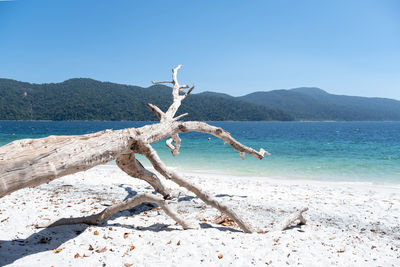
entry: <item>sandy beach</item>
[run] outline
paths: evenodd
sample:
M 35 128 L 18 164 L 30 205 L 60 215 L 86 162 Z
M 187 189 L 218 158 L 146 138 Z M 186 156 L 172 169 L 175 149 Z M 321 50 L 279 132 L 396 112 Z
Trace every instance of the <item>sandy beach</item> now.
M 169 183 L 179 197 L 169 203 L 182 217 L 200 224 L 200 230 L 184 230 L 158 208 L 150 204 L 143 204 L 133 209 L 118 213 L 99 226 L 80 225 L 60 226 L 51 228 L 37 229 L 34 225 L 66 217 L 76 217 L 97 213 L 111 204 L 144 192 L 154 192 L 145 182 L 127 176 L 114 165 L 105 165 L 80 173 L 67 176 L 36 188 L 23 189 L 0 199 L 0 266 L 172 266 L 284 266 L 288 265 L 321 266 L 400 266 L 400 185 L 388 184 L 313 181 L 307 180 L 280 180 L 263 177 L 245 177 L 198 173 L 183 173 L 186 177 L 231 206 L 261 233 L 245 234 L 233 226 L 217 224 L 211 222 L 221 213 L 205 204 L 192 194 Z M 276 230 L 276 226 L 292 213 L 303 207 L 310 208 L 303 216 L 307 219 L 307 225 L 292 227 L 284 231 Z

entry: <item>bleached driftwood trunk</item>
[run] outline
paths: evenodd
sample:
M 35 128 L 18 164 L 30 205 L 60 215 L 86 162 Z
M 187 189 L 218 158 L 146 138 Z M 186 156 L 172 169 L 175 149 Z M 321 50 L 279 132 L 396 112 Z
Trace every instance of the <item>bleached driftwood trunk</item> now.
M 158 197 L 145 194 L 141 194 L 123 202 L 115 204 L 98 214 L 85 217 L 60 220 L 50 225 L 82 223 L 96 224 L 122 210 L 127 209 L 146 201 L 158 204 L 162 209 L 185 229 L 198 227 L 178 217 L 176 213 L 170 209 L 164 200 L 170 197 L 170 191 L 156 175 L 145 168 L 135 157 L 135 153 L 144 155 L 161 175 L 192 192 L 207 204 L 217 209 L 234 220 L 245 233 L 253 232 L 253 228 L 229 207 L 167 167 L 161 160 L 151 144 L 167 138 L 166 145 L 174 156 L 178 155 L 181 143 L 179 133 L 192 132 L 198 132 L 207 133 L 223 140 L 240 153 L 242 159 L 246 153 L 260 159 L 269 154 L 263 149 L 257 151 L 238 142 L 226 131 L 221 128 L 213 126 L 203 122 L 191 121 L 179 121 L 185 114 L 174 117 L 183 100 L 195 89 L 193 85 L 186 93 L 182 89 L 188 89 L 189 85 L 179 85 L 176 74 L 181 67 L 180 65 L 173 70 L 172 81 L 162 82 L 153 82 L 153 84 L 170 83 L 174 86 L 172 92 L 173 102 L 166 112 L 161 111 L 158 107 L 152 104 L 147 105 L 150 110 L 155 113 L 160 120 L 158 123 L 141 127 L 113 131 L 107 130 L 91 134 L 76 136 L 50 136 L 45 138 L 18 140 L 0 148 L 0 198 L 22 188 L 31 187 L 46 183 L 66 175 L 86 170 L 93 167 L 116 159 L 117 164 L 124 172 L 133 177 L 141 179 L 149 183 L 158 192 L 163 195 L 164 199 Z

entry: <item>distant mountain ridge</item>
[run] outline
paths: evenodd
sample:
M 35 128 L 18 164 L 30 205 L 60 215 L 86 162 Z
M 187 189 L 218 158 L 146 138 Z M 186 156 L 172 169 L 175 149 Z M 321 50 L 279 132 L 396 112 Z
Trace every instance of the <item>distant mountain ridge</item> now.
M 296 120 L 323 120 L 346 121 L 378 121 L 391 120 L 396 121 L 400 120 L 400 101 L 390 99 L 373 97 L 375 98 L 353 96 L 337 95 L 331 94 L 319 88 L 309 87 L 302 87 L 298 88 L 285 90 L 276 90 L 265 92 L 256 92 L 237 98 L 250 103 L 262 105 L 271 108 L 276 108 L 284 111 L 294 116 Z
M 139 121 L 152 120 L 158 120 L 154 114 L 147 109 L 146 104 L 151 103 L 158 105 L 162 110 L 166 110 L 172 101 L 171 88 L 163 85 L 156 85 L 145 88 L 137 86 L 119 84 L 108 82 L 102 82 L 86 78 L 73 78 L 60 83 L 34 84 L 7 79 L 0 79 L 0 120 L 135 120 Z M 239 99 L 231 99 L 193 94 L 182 103 L 179 113 L 190 113 L 185 119 L 196 120 L 234 120 L 238 121 L 251 120 L 255 121 L 266 120 L 294 120 L 292 116 L 282 111 L 274 109 L 269 109 L 263 106 L 249 103 Z
M 146 107 L 147 102 L 158 105 L 162 110 L 166 110 L 172 101 L 170 87 L 162 85 L 156 85 L 145 88 L 137 86 L 103 82 L 86 78 L 73 78 L 60 83 L 34 84 L 7 79 L 0 79 L 0 120 L 158 120 Z M 331 94 L 319 88 L 313 87 L 301 87 L 297 88 L 254 92 L 237 98 L 226 94 L 207 91 L 192 95 L 184 101 L 179 112 L 184 113 L 188 111 L 190 120 L 207 120 L 211 121 L 230 120 L 242 121 L 251 120 L 255 121 L 272 120 L 284 121 L 291 120 L 378 121 L 389 120 L 400 121 L 400 101 L 383 98 L 372 98 Z

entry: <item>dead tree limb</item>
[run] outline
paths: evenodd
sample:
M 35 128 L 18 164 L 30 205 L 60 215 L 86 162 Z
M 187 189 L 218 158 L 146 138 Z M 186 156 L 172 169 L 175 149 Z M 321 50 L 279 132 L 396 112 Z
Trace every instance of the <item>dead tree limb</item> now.
M 145 202 L 151 202 L 156 204 L 160 206 L 164 211 L 168 215 L 173 219 L 185 229 L 195 229 L 200 228 L 198 224 L 191 223 L 179 217 L 167 204 L 164 199 L 158 197 L 150 194 L 143 193 L 135 196 L 120 203 L 115 204 L 105 209 L 100 213 L 88 216 L 73 218 L 65 218 L 61 219 L 49 224 L 38 224 L 37 226 L 38 228 L 51 227 L 62 225 L 79 224 L 83 224 L 96 225 L 105 220 L 109 218 L 113 215 L 121 211 L 132 208 Z
M 171 192 L 157 176 L 157 175 L 151 172 L 144 168 L 142 164 L 136 159 L 133 152 L 129 154 L 122 154 L 117 158 L 116 163 L 118 167 L 130 176 L 136 178 L 141 179 L 147 182 L 159 193 L 166 199 L 170 197 Z
M 164 163 L 162 162 L 157 153 L 150 145 L 147 145 L 142 151 L 145 155 L 150 161 L 155 169 L 166 178 L 169 179 L 192 192 L 197 196 L 204 202 L 209 205 L 217 209 L 222 213 L 225 214 L 234 220 L 238 225 L 245 233 L 249 233 L 254 232 L 250 225 L 245 222 L 240 216 L 229 207 L 223 203 L 219 201 L 214 197 L 210 194 L 204 191 L 179 175 L 174 170 L 168 169 Z
M 142 127 L 119 130 L 107 130 L 91 134 L 76 136 L 50 136 L 45 138 L 18 140 L 0 148 L 0 198 L 22 188 L 36 186 L 48 182 L 66 175 L 82 171 L 107 162 L 116 159 L 118 167 L 131 176 L 148 182 L 155 190 L 166 198 L 170 197 L 170 191 L 155 174 L 147 170 L 143 166 L 135 157 L 135 153 L 144 155 L 161 175 L 192 192 L 207 204 L 217 209 L 235 221 L 245 233 L 253 232 L 252 227 L 248 224 L 232 209 L 175 172 L 167 168 L 150 144 L 166 139 L 166 145 L 174 157 L 178 155 L 181 144 L 179 134 L 187 132 L 199 132 L 211 134 L 227 143 L 238 152 L 243 159 L 246 153 L 260 159 L 270 154 L 262 148 L 258 151 L 244 145 L 233 138 L 230 133 L 221 128 L 197 121 L 178 121 L 187 113 L 174 117 L 182 102 L 193 90 L 195 86 L 179 85 L 177 78 L 177 72 L 183 66 L 179 66 L 172 70 L 172 81 L 153 82 L 153 84 L 169 83 L 173 85 L 172 92 L 173 102 L 165 112 L 155 105 L 150 103 L 146 106 L 161 119 L 159 123 L 148 125 Z M 159 205 L 165 212 L 186 229 L 193 227 L 189 223 L 179 218 L 167 205 L 163 199 L 150 195 L 143 194 L 107 208 L 99 214 L 93 215 L 87 217 L 63 219 L 51 225 L 81 223 L 96 224 L 122 210 L 127 209 L 146 201 L 153 202 Z M 185 93 L 184 89 L 188 89 Z

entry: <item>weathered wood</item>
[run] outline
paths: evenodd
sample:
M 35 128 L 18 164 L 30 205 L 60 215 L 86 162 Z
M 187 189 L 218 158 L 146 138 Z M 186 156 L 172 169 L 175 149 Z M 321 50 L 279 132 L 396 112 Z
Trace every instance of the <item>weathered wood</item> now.
M 143 193 L 135 196 L 120 203 L 115 204 L 105 209 L 100 213 L 88 216 L 73 218 L 64 218 L 48 224 L 40 224 L 36 225 L 37 228 L 52 227 L 62 225 L 77 224 L 81 223 L 83 224 L 96 225 L 105 220 L 109 218 L 118 212 L 128 209 L 130 209 L 145 202 L 151 202 L 156 204 L 162 208 L 167 215 L 168 215 L 173 219 L 185 229 L 199 229 L 199 224 L 191 223 L 179 217 L 167 204 L 164 199 L 158 197 L 150 194 Z
M 160 123 L 122 130 L 107 130 L 91 134 L 76 136 L 50 136 L 45 138 L 18 140 L 0 148 L 0 198 L 22 188 L 40 185 L 69 174 L 73 174 L 116 159 L 117 164 L 124 172 L 133 177 L 144 180 L 153 186 L 155 190 L 166 198 L 171 197 L 170 191 L 156 175 L 145 168 L 135 157 L 135 153 L 141 154 L 147 157 L 153 166 L 161 175 L 194 193 L 207 204 L 217 209 L 235 221 L 244 232 L 249 233 L 254 231 L 251 226 L 247 223 L 232 209 L 178 174 L 175 170 L 168 169 L 158 156 L 157 152 L 152 148 L 151 144 L 168 138 L 166 145 L 174 156 L 178 155 L 181 144 L 180 133 L 191 132 L 199 132 L 211 134 L 227 143 L 238 152 L 243 160 L 246 153 L 260 159 L 270 154 L 263 149 L 257 151 L 240 143 L 232 137 L 230 133 L 221 128 L 213 126 L 203 122 L 191 121 L 179 121 L 185 114 L 174 117 L 183 100 L 195 89 L 193 85 L 186 93 L 182 89 L 188 89 L 189 85 L 179 85 L 177 78 L 177 72 L 183 66 L 179 66 L 172 70 L 172 81 L 162 82 L 153 82 L 154 84 L 169 83 L 173 85 L 172 92 L 173 102 L 166 112 L 151 103 L 147 104 L 148 108 L 160 118 Z M 51 225 L 81 223 L 96 224 L 122 210 L 127 209 L 146 201 L 154 202 L 163 208 L 165 212 L 186 229 L 194 227 L 181 219 L 169 208 L 164 200 L 155 196 L 142 194 L 133 198 L 109 207 L 100 213 L 86 217 L 63 219 Z M 302 216 L 296 218 L 302 220 Z
M 290 215 L 279 225 L 278 224 L 277 230 L 282 230 L 282 231 L 286 229 L 296 222 L 297 221 L 298 221 L 297 225 L 302 225 L 306 224 L 306 220 L 303 216 L 303 213 L 309 209 L 307 208 L 303 208 Z
M 136 138 L 136 133 L 130 129 L 115 131 L 107 130 L 92 134 L 77 136 L 51 136 L 39 139 L 30 139 L 18 140 L 4 146 L 0 147 L 0 198 L 19 189 L 27 187 L 32 187 L 49 182 L 57 178 L 70 174 L 86 170 L 95 166 L 106 163 L 116 158 L 122 151 L 126 151 L 132 138 Z
M 173 170 L 167 168 L 165 164 L 163 163 L 154 149 L 149 145 L 145 146 L 147 147 L 141 149 L 145 155 L 150 161 L 155 169 L 166 178 L 169 179 L 192 192 L 197 196 L 204 202 L 209 205 L 217 209 L 228 216 L 234 220 L 245 233 L 250 233 L 254 231 L 250 225 L 248 224 L 237 214 L 228 206 L 222 202 L 219 201 L 214 197 L 210 194 L 204 191 L 179 175 L 178 173 Z
M 117 158 L 116 162 L 118 167 L 126 173 L 131 176 L 135 178 L 141 179 L 147 182 L 159 193 L 164 196 L 165 199 L 169 198 L 171 193 L 170 190 L 164 184 L 157 176 L 157 175 L 151 172 L 144 168 L 142 164 L 135 158 L 134 153 L 128 154 L 122 154 Z

